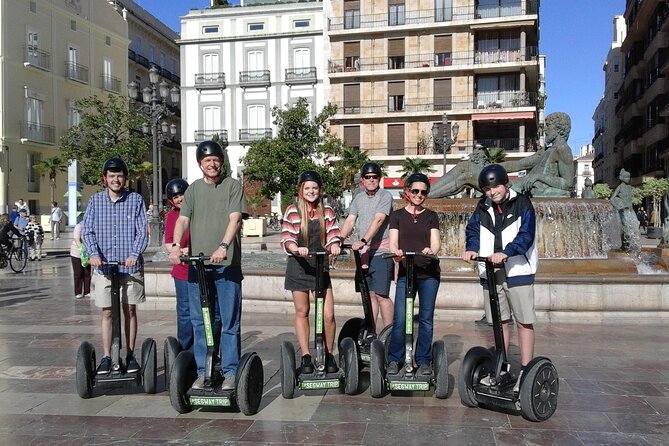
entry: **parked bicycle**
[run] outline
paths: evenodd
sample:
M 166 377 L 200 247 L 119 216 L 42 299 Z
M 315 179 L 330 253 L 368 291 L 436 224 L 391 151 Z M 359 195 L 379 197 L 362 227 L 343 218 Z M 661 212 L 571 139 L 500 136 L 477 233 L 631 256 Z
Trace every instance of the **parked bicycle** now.
M 23 248 L 24 237 L 13 238 L 11 247 L 8 251 L 4 246 L 0 244 L 0 268 L 2 269 L 6 268 L 8 264 L 15 273 L 19 273 L 23 271 L 27 263 L 27 257 Z

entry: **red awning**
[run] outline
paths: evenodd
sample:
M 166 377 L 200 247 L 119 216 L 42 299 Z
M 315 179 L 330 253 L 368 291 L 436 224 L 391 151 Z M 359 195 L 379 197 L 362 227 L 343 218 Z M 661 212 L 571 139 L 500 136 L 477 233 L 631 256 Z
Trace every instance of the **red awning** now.
M 393 189 L 402 188 L 404 184 L 403 180 L 401 178 L 397 177 L 387 177 L 383 178 L 383 187 L 387 189 Z M 430 183 L 434 183 L 434 182 L 438 181 L 439 178 L 434 177 L 436 178 L 429 178 Z
M 534 112 L 503 112 L 501 113 L 480 113 L 472 114 L 471 121 L 493 120 L 509 120 L 513 119 L 517 120 L 534 119 Z

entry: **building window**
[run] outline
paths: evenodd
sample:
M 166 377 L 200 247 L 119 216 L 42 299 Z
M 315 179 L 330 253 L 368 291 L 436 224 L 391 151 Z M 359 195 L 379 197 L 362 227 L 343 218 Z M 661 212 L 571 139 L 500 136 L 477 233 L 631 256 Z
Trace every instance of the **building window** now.
M 247 121 L 248 129 L 252 130 L 265 129 L 265 105 L 249 105 L 247 108 Z M 255 135 L 260 135 L 260 133 L 256 131 L 257 132 L 251 132 Z
M 619 66 L 620 65 L 616 64 L 614 66 L 614 72 L 617 72 L 615 73 L 619 72 Z
M 203 124 L 204 130 L 210 132 L 215 130 L 219 130 L 221 125 L 221 115 L 219 106 L 209 106 L 203 108 Z
M 390 4 L 389 7 L 389 14 L 388 21 L 390 26 L 403 25 L 405 24 L 405 4 Z
M 248 30 L 251 31 L 260 31 L 264 29 L 264 23 L 250 23 L 248 26 Z
M 37 11 L 37 6 L 36 1 L 30 1 L 29 5 L 29 9 L 31 13 L 36 13 Z
M 34 166 L 40 162 L 40 155 L 36 153 L 27 152 L 27 163 L 28 192 L 39 192 L 39 183 L 40 176 L 35 167 Z
M 360 28 L 360 9 L 354 10 L 348 10 L 344 11 L 344 29 L 353 29 Z
M 205 34 L 218 33 L 219 31 L 219 26 L 217 25 L 209 25 L 207 26 L 203 26 L 202 29 L 202 33 Z
M 71 20 L 70 25 L 70 27 L 72 31 L 76 31 L 77 27 L 76 21 L 75 20 Z
M 105 39 L 105 43 L 107 46 L 111 46 L 111 38 L 110 36 L 106 36 Z
M 308 74 L 311 66 L 310 48 L 295 48 L 293 52 L 293 66 L 296 75 L 304 75 Z
M 452 0 L 435 0 L 435 21 L 438 22 L 448 21 L 452 20 L 453 11 L 452 8 Z
M 68 123 L 69 127 L 72 127 L 80 124 L 81 120 L 81 111 L 75 107 L 74 102 L 72 100 L 68 108 Z
M 151 46 L 152 47 L 149 47 L 148 55 L 148 59 L 150 63 L 152 63 L 154 62 L 155 52 L 155 48 Z
M 142 53 L 142 41 L 140 37 L 136 37 L 134 46 L 134 50 L 137 55 L 141 55 Z
M 305 19 L 303 20 L 295 20 L 293 23 L 293 27 L 296 28 L 308 28 L 310 25 L 310 20 Z
M 388 103 L 388 111 L 392 112 L 395 111 L 403 111 L 404 109 L 404 94 L 400 95 L 389 96 Z

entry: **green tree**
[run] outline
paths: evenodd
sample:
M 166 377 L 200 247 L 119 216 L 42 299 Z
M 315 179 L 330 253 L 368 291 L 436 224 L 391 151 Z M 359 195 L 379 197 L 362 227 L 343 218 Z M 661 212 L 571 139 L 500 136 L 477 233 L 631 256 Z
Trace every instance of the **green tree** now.
M 593 185 L 593 190 L 597 199 L 608 199 L 611 195 L 613 191 L 608 184 L 604 183 L 598 183 Z
M 427 160 L 420 158 L 407 158 L 402 162 L 399 172 L 402 172 L 401 179 L 404 180 L 412 173 L 423 173 L 427 174 L 436 172 L 436 169 L 432 168 L 431 163 Z
M 496 147 L 491 147 L 489 148 L 484 148 L 486 156 L 486 164 L 498 164 L 504 162 L 506 155 L 504 149 Z
M 105 101 L 95 96 L 81 98 L 75 101 L 76 106 L 81 111 L 79 124 L 72 127 L 60 139 L 61 156 L 65 159 L 78 160 L 80 169 L 82 182 L 88 185 L 97 185 L 100 181 L 102 166 L 107 159 L 113 156 L 117 156 L 123 159 L 128 166 L 131 177 L 136 175 L 149 150 L 149 138 L 143 134 L 142 129 L 146 121 L 145 117 L 130 109 L 126 100 L 120 96 L 110 95 Z
M 153 203 L 153 163 L 148 161 L 144 161 L 138 166 L 134 172 L 134 179 L 138 179 L 143 180 L 146 184 L 148 189 L 149 197 L 149 204 Z
M 652 201 L 651 224 L 657 227 L 661 226 L 661 209 L 660 207 L 664 196 L 669 190 L 669 180 L 666 178 L 652 178 L 642 184 L 641 189 L 642 197 L 651 197 Z
M 66 172 L 69 164 L 66 160 L 58 156 L 54 157 L 42 159 L 38 164 L 33 166 L 39 173 L 48 176 L 50 183 L 50 192 L 51 202 L 55 201 L 56 178 L 59 172 Z
M 633 195 L 632 198 L 632 203 L 635 207 L 643 203 L 643 191 L 642 187 L 633 187 L 632 190 Z
M 263 195 L 271 199 L 278 193 L 282 193 L 282 200 L 285 205 L 295 194 L 297 178 L 300 172 L 311 169 L 316 170 L 322 175 L 324 192 L 329 198 L 336 199 L 342 195 L 342 180 L 343 166 L 336 162 L 343 152 L 345 147 L 343 141 L 330 133 L 325 124 L 335 114 L 336 106 L 328 105 L 312 120 L 306 99 L 300 98 L 294 106 L 288 106 L 284 109 L 277 107 L 272 108 L 274 123 L 278 128 L 276 136 L 271 138 L 266 137 L 252 142 L 246 155 L 240 160 L 245 166 L 245 174 L 250 180 L 262 183 L 260 190 Z
M 348 147 L 344 147 L 339 158 L 335 163 L 335 165 L 341 175 L 341 187 L 350 191 L 355 183 L 355 176 L 360 172 L 360 168 L 366 163 L 370 161 L 369 157 L 366 151 L 362 151 Z
M 212 138 L 212 140 L 220 144 L 224 151 L 224 157 L 223 164 L 221 168 L 222 176 L 224 178 L 230 176 L 232 172 L 231 163 L 230 165 L 229 156 L 227 150 L 228 143 L 224 140 L 221 137 L 217 132 Z

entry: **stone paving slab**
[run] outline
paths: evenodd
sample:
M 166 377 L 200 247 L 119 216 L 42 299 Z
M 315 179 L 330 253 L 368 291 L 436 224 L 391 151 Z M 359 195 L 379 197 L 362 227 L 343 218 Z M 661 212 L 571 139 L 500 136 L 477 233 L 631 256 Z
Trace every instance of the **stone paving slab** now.
M 79 342 L 87 340 L 100 349 L 99 311 L 89 299 L 73 300 L 69 258 L 51 259 L 30 263 L 23 275 L 0 270 L 0 444 L 180 444 L 295 445 L 432 445 L 437 444 L 516 445 L 520 444 L 555 445 L 625 444 L 666 445 L 669 437 L 669 331 L 666 326 L 642 325 L 599 325 L 544 323 L 538 325 L 536 353 L 551 357 L 560 374 L 560 394 L 557 413 L 545 423 L 531 423 L 518 416 L 461 406 L 455 382 L 463 354 L 472 346 L 493 344 L 491 329 L 475 327 L 472 321 L 435 323 L 435 337 L 444 340 L 448 351 L 450 387 L 448 400 L 438 400 L 429 392 L 372 399 L 368 393 L 369 379 L 366 370 L 361 377 L 362 394 L 351 396 L 334 391 L 304 392 L 297 390 L 294 400 L 283 400 L 280 389 L 279 346 L 284 339 L 295 343 L 292 316 L 283 314 L 244 313 L 242 349 L 256 351 L 263 361 L 265 381 L 263 400 L 258 414 L 250 417 L 231 411 L 197 411 L 181 415 L 172 409 L 160 369 L 156 395 L 145 395 L 141 388 L 114 389 L 88 400 L 79 399 L 75 389 L 74 362 Z M 163 339 L 175 333 L 174 312 L 139 308 L 139 345 L 146 336 L 156 338 L 161 368 Z M 511 360 L 517 367 L 518 349 L 512 339 Z

